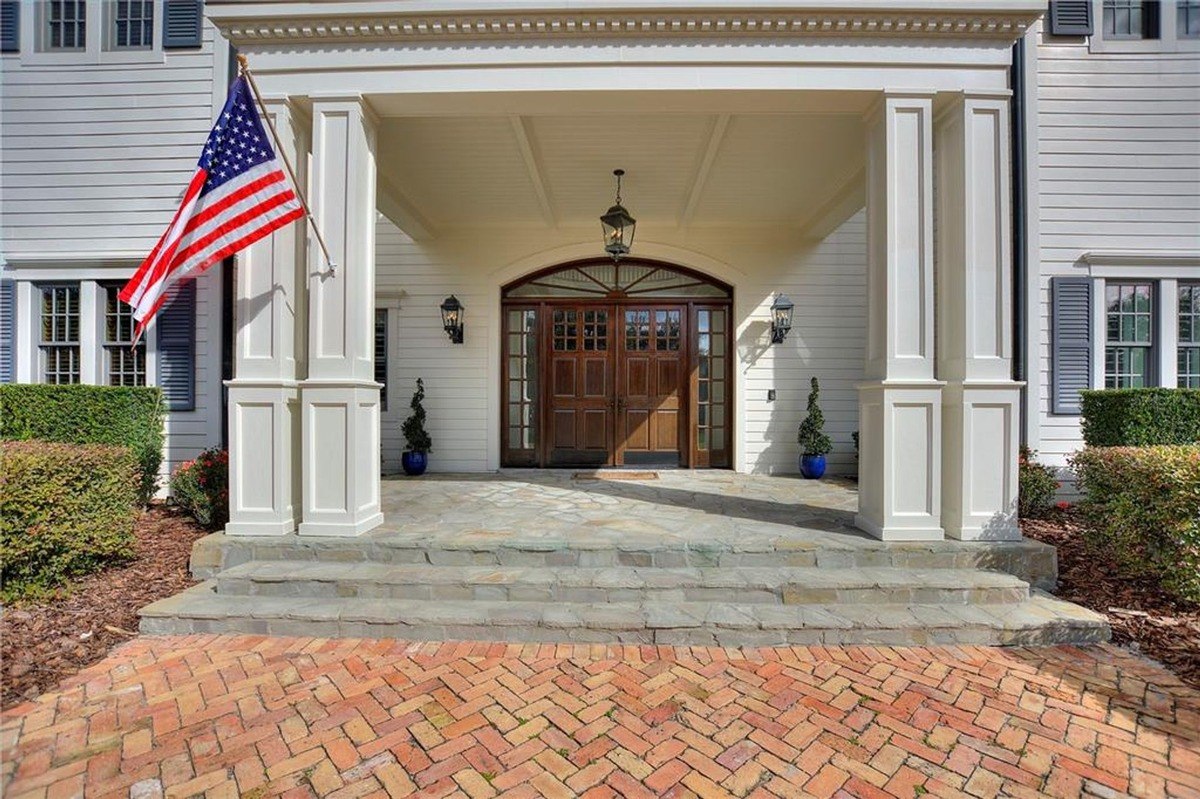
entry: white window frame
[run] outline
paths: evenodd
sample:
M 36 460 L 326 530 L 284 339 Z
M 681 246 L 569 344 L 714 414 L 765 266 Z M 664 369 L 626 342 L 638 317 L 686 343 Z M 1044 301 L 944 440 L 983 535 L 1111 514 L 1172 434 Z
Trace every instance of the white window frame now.
M 33 288 L 37 311 L 33 327 L 33 338 L 36 350 L 33 364 L 37 383 L 42 384 L 51 384 L 47 378 L 46 347 L 56 348 L 72 346 L 78 349 L 79 375 L 78 384 L 85 384 L 90 373 L 88 352 L 84 342 L 87 337 L 88 309 L 88 298 L 83 282 L 70 280 L 58 280 L 56 281 L 38 281 Z M 57 289 L 72 289 L 77 292 L 78 317 L 78 336 L 74 344 L 48 343 L 43 340 L 42 331 L 44 315 L 45 292 Z
M 1200 269 L 1200 252 L 1170 252 L 1148 253 L 1122 252 L 1088 252 L 1081 257 L 1093 280 L 1092 306 L 1093 338 L 1092 389 L 1105 389 L 1107 332 L 1106 286 L 1108 282 L 1150 282 L 1154 284 L 1152 347 L 1153 366 L 1152 373 L 1153 385 L 1161 387 L 1176 387 L 1178 383 L 1178 289 L 1180 281 L 1193 282 Z
M 1093 32 L 1088 41 L 1089 53 L 1149 53 L 1200 52 L 1200 38 L 1180 38 L 1177 34 L 1177 10 L 1173 0 L 1160 0 L 1160 14 L 1159 37 L 1155 39 L 1105 39 L 1103 27 L 1103 0 L 1091 0 L 1092 5 Z
M 47 45 L 47 8 L 42 0 L 36 0 L 28 6 L 23 6 L 20 20 L 21 66 L 99 65 L 104 64 L 146 64 L 165 63 L 165 53 L 162 47 L 163 27 L 162 2 L 155 0 L 153 30 L 150 48 L 115 48 L 114 31 L 115 0 L 89 0 L 86 23 L 85 48 L 77 50 L 48 50 Z
M 105 292 L 103 284 L 116 280 L 128 280 L 133 271 L 95 269 L 68 271 L 57 269 L 17 270 L 11 277 L 16 281 L 15 376 L 18 383 L 44 383 L 40 345 L 42 296 L 40 289 L 43 285 L 78 283 L 80 288 L 80 384 L 109 385 L 104 343 Z M 152 324 L 143 337 L 146 347 L 146 386 L 157 386 L 157 340 Z

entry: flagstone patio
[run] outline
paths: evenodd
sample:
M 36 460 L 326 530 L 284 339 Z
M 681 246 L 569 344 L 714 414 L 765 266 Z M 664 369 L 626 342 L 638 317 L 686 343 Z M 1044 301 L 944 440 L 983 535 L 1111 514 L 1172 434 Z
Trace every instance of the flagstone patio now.
M 964 542 L 882 542 L 852 527 L 856 498 L 853 482 L 744 475 L 721 471 L 589 472 L 527 470 L 488 475 L 440 475 L 382 482 L 387 523 L 361 537 L 212 535 L 196 543 L 192 571 L 207 582 L 142 609 L 141 630 L 153 633 L 230 632 L 446 640 L 552 641 L 719 645 L 1001 643 L 1078 643 L 1108 640 L 1105 618 L 1042 592 L 1056 583 L 1054 549 L 1034 541 Z

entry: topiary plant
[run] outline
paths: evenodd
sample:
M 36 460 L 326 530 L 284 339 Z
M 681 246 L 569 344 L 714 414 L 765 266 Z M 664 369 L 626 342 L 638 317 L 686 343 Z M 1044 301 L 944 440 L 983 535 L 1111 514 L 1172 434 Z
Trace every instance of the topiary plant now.
M 807 416 L 801 424 L 798 433 L 798 441 L 802 448 L 802 455 L 823 455 L 831 451 L 832 445 L 828 436 L 823 433 L 824 420 L 822 412 L 819 406 L 819 386 L 818 379 L 814 376 L 811 380 L 811 390 L 807 403 Z
M 425 427 L 426 410 L 422 407 L 425 393 L 422 379 L 417 378 L 417 387 L 410 404 L 413 413 L 402 423 L 402 431 L 407 443 L 408 451 L 427 453 L 431 451 L 432 443 L 431 438 Z

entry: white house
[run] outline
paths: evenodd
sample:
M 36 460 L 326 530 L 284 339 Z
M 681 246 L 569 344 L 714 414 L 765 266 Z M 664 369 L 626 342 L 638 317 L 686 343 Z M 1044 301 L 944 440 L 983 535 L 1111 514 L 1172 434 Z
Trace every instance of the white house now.
M 379 473 L 398 470 L 401 422 L 416 377 L 425 379 L 435 471 L 484 472 L 509 466 L 666 465 L 778 474 L 796 471 L 796 433 L 812 376 L 820 379 L 835 472 L 860 472 L 859 527 L 883 539 L 1014 538 L 1017 450 L 1023 442 L 1059 465 L 1080 445 L 1077 389 L 1110 385 L 1200 385 L 1200 1 L 917 0 L 729 3 L 445 0 L 308 2 L 5 0 L 2 31 L 0 376 L 5 380 L 163 385 L 171 401 L 168 464 L 228 441 L 233 469 L 230 534 L 361 534 L 380 522 Z M 305 227 L 294 225 L 209 272 L 163 312 L 134 357 L 113 288 L 129 276 L 168 222 L 233 72 L 232 48 L 246 56 L 340 269 L 329 275 Z M 622 202 L 638 222 L 630 254 L 615 263 L 604 251 L 597 219 L 614 201 L 613 169 L 623 169 Z M 461 343 L 444 333 L 440 305 L 452 294 L 465 308 Z M 790 333 L 774 342 L 772 304 L 783 294 L 795 304 Z

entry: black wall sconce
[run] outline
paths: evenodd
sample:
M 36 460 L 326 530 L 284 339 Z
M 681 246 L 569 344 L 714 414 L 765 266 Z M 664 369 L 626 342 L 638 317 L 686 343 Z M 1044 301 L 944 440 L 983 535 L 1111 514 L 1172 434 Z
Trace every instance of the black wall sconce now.
M 779 344 L 784 341 L 792 326 L 792 320 L 794 305 L 784 294 L 777 294 L 771 307 L 772 316 L 771 333 L 771 344 Z
M 464 339 L 464 325 L 463 320 L 465 308 L 455 296 L 451 295 L 443 301 L 440 307 L 444 330 L 448 335 L 451 342 L 457 344 L 462 344 Z

